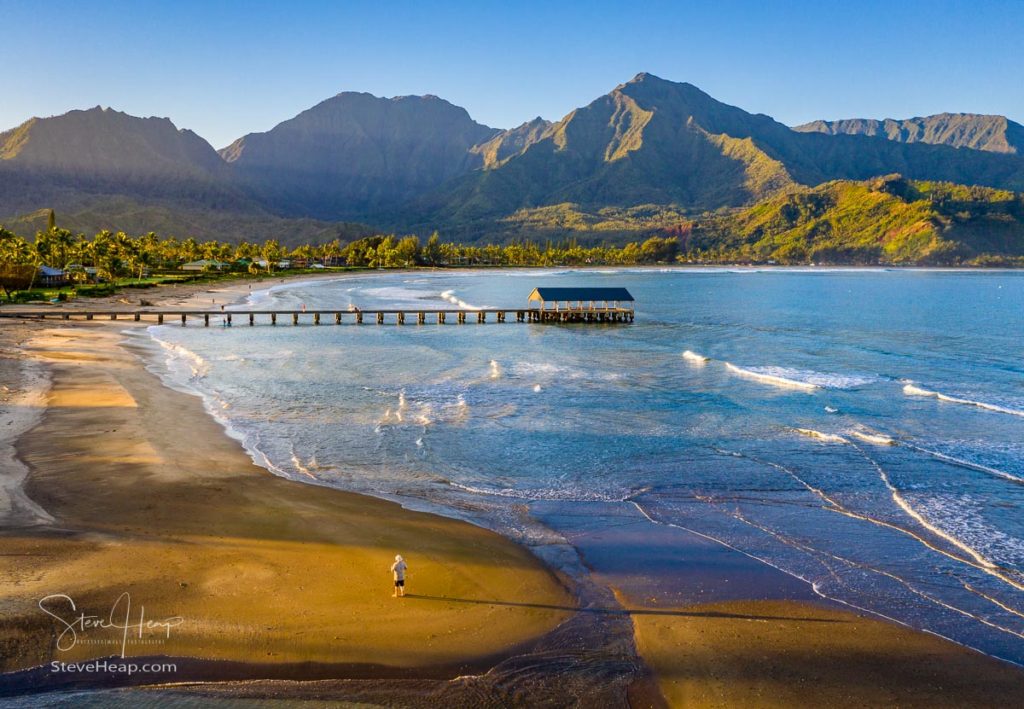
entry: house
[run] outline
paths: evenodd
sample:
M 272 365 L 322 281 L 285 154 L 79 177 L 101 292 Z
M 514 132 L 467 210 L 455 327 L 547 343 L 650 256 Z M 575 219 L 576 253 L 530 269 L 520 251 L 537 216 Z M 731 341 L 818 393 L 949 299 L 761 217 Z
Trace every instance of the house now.
M 210 270 L 223 270 L 228 267 L 228 264 L 219 261 L 208 259 L 201 259 L 201 260 L 190 262 L 182 265 L 179 269 L 184 271 L 199 272 Z
M 64 270 L 43 265 L 38 268 L 37 282 L 40 286 L 47 287 L 59 287 L 65 285 L 69 282 L 68 273 Z
M 98 283 L 100 280 L 98 269 L 94 267 L 87 267 L 77 263 L 71 264 L 65 267 L 65 273 L 69 280 L 83 282 L 91 282 Z

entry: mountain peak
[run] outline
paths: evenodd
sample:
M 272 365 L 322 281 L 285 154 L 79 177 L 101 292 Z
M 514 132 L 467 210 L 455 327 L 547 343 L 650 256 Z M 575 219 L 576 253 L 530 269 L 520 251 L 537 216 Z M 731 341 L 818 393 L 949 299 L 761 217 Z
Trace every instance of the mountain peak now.
M 343 92 L 302 112 L 265 133 L 247 134 L 219 152 L 243 183 L 282 213 L 308 215 L 332 219 L 361 217 L 367 213 L 378 214 L 415 195 L 435 187 L 477 166 L 480 159 L 470 149 L 499 132 L 474 121 L 466 110 L 434 95 L 381 97 L 361 92 Z
M 638 72 L 628 83 L 632 84 L 635 83 L 654 82 L 669 83 L 677 83 L 668 81 L 648 72 Z

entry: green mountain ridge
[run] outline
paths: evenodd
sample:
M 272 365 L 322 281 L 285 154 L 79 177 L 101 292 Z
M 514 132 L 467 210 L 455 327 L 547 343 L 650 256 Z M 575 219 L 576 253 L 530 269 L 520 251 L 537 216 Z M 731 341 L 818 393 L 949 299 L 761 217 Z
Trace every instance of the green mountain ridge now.
M 1024 195 L 1009 191 L 936 182 L 908 180 L 897 174 L 862 182 L 837 181 L 772 198 L 736 213 L 699 218 L 694 224 L 684 247 L 698 258 L 790 264 L 831 263 L 871 265 L 878 264 L 957 264 L 988 256 L 1024 256 Z
M 572 112 L 523 149 L 492 168 L 472 172 L 413 202 L 398 221 L 423 229 L 446 228 L 466 237 L 491 229 L 495 221 L 519 210 L 570 202 L 589 208 L 632 206 L 653 203 L 691 210 L 706 210 L 747 205 L 801 185 L 810 186 L 837 179 L 862 180 L 897 171 L 910 177 L 1017 189 L 1024 187 L 1024 160 L 1016 156 L 917 143 L 907 144 L 862 135 L 828 135 L 795 131 L 765 115 L 753 114 L 717 101 L 690 84 L 667 81 L 649 74 L 641 74 L 588 105 Z
M 480 125 L 463 109 L 435 96 L 380 97 L 354 92 L 340 93 L 263 133 L 248 134 L 218 152 L 192 131 L 179 129 L 167 118 L 138 118 L 100 107 L 31 121 L 0 134 L 0 221 L 28 229 L 37 210 L 53 208 L 67 227 L 87 232 L 107 228 L 239 241 L 274 237 L 287 244 L 362 235 L 372 230 L 426 234 L 438 229 L 446 238 L 477 242 L 530 238 L 626 239 L 646 234 L 718 239 L 730 249 L 762 257 L 767 245 L 744 247 L 749 221 L 736 216 L 777 204 L 810 216 L 804 200 L 824 205 L 826 192 L 836 198 L 811 234 L 778 236 L 782 240 L 803 238 L 807 258 L 815 259 L 819 238 L 837 209 L 880 220 L 876 232 L 907 213 L 894 196 L 851 199 L 859 188 L 848 187 L 898 172 L 908 184 L 978 185 L 993 190 L 1024 190 L 1024 154 L 1016 153 L 1020 125 L 999 116 L 945 114 L 900 122 L 870 121 L 819 122 L 792 129 L 768 117 L 719 102 L 695 86 L 642 73 L 554 123 L 539 117 L 507 131 Z M 939 239 L 954 242 L 958 259 L 984 253 L 1017 254 L 1016 212 L 1008 211 L 965 221 L 939 210 L 925 219 Z M 975 231 L 983 226 L 1003 235 L 988 245 Z M 906 258 L 931 258 L 917 240 Z M 886 246 L 880 258 L 895 258 L 900 248 Z M 869 241 L 870 223 L 858 230 Z M 845 230 L 831 232 L 845 244 Z M 875 210 L 858 211 L 875 200 Z M 935 255 L 948 247 L 935 242 Z

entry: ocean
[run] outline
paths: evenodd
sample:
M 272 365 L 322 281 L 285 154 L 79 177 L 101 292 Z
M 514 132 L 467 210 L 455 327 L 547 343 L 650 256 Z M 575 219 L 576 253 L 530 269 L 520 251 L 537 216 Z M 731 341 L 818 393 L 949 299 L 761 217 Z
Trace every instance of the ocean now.
M 920 628 L 1024 665 L 1024 273 L 991 271 L 676 268 L 672 269 L 504 270 L 364 274 L 273 287 L 230 309 L 348 309 L 524 306 L 534 286 L 625 286 L 636 296 L 637 322 L 628 325 L 474 324 L 326 325 L 235 327 L 151 326 L 152 368 L 168 385 L 202 395 L 208 409 L 262 466 L 294 480 L 382 496 L 410 507 L 464 518 L 506 534 L 571 573 L 615 576 L 633 593 L 669 606 L 743 593 L 686 584 L 686 563 L 644 547 L 667 530 L 688 530 L 752 556 L 806 583 L 816 596 Z M 609 535 L 625 524 L 631 532 L 613 555 L 585 547 L 595 529 Z M 633 560 L 644 568 L 622 574 Z

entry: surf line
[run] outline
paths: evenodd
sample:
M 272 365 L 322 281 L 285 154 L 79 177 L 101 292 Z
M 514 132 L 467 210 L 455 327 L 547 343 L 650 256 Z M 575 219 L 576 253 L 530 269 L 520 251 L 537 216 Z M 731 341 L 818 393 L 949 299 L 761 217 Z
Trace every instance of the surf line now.
M 1024 584 L 1008 576 L 1004 568 L 996 564 L 965 543 L 930 523 L 906 501 L 892 482 L 884 469 L 859 446 L 854 443 L 850 444 L 876 469 L 882 481 L 889 491 L 893 500 L 905 513 L 932 533 L 960 549 L 974 559 L 977 563 L 971 565 L 1020 590 L 1024 591 Z M 950 555 L 952 559 L 957 557 Z
M 977 407 L 986 410 L 1015 416 L 1024 417 L 1024 411 L 978 401 L 950 396 L 936 391 L 926 389 L 919 387 L 912 383 L 907 383 L 903 388 L 903 393 L 908 396 L 931 397 L 944 402 Z
M 979 569 L 1020 590 L 1024 590 L 1024 585 L 1002 573 L 1004 570 L 959 541 L 954 542 L 945 534 L 925 521 L 921 522 L 924 527 L 968 553 L 975 561 L 941 548 L 913 531 L 902 526 L 850 510 L 831 498 L 822 490 L 811 485 L 790 469 L 783 465 L 755 457 L 718 448 L 712 448 L 721 454 L 745 458 L 759 464 L 774 468 L 788 475 L 829 505 L 825 509 L 849 517 L 894 530 L 910 537 L 929 549 L 960 563 Z M 852 441 L 848 443 L 855 449 L 879 471 L 892 494 L 895 489 L 888 481 L 888 477 L 877 463 Z M 906 512 L 915 519 L 921 518 L 915 512 Z M 903 499 L 896 490 L 896 497 Z
M 904 446 L 932 457 L 949 465 L 973 470 L 1004 479 L 1019 484 L 1024 484 L 1024 479 L 1004 471 L 968 461 L 960 459 L 935 451 L 920 447 L 910 443 L 904 442 Z
M 1007 612 L 1022 618 L 1024 618 L 1024 613 L 1003 603 L 997 599 L 982 592 L 976 589 L 966 582 L 960 579 L 961 584 L 966 590 L 987 600 Z
M 821 563 L 835 580 L 842 585 L 845 585 L 832 568 L 816 555 L 827 556 L 851 567 L 873 572 L 887 577 L 900 584 L 914 594 L 938 606 L 965 616 L 999 631 L 1024 639 L 1024 633 L 1005 627 L 953 605 L 922 591 L 906 580 L 893 573 L 846 558 L 824 550 L 817 549 L 790 539 L 778 532 L 749 520 L 738 511 L 730 515 L 736 519 L 778 539 L 781 543 L 804 551 Z M 1024 616 L 1015 610 L 1006 606 L 990 596 L 976 591 L 967 584 L 961 581 L 966 589 L 1011 613 Z
M 839 603 L 847 607 L 894 623 L 912 629 L 918 629 L 908 623 L 883 613 L 825 593 L 820 588 L 818 584 L 796 573 L 783 568 L 767 560 L 732 545 L 725 541 L 676 523 L 661 521 L 654 518 L 635 500 L 628 500 L 640 513 L 643 517 L 653 524 L 671 527 L 687 532 L 730 549 L 808 584 L 814 593 L 824 599 Z M 932 635 L 956 644 L 988 655 L 981 650 L 934 631 L 926 629 L 921 629 Z M 1021 664 L 998 656 L 998 658 L 1016 665 Z M 954 607 L 949 609 L 963 614 L 965 612 Z M 983 619 L 977 619 L 984 624 L 995 625 Z M 936 599 L 935 601 L 939 606 L 948 605 Z M 1012 635 L 1016 631 L 1009 630 Z
M 742 377 L 752 380 L 785 388 L 796 389 L 807 392 L 813 392 L 822 388 L 818 385 L 813 383 L 790 379 L 776 375 L 758 372 L 740 367 L 729 362 L 725 362 L 725 367 L 730 371 Z

